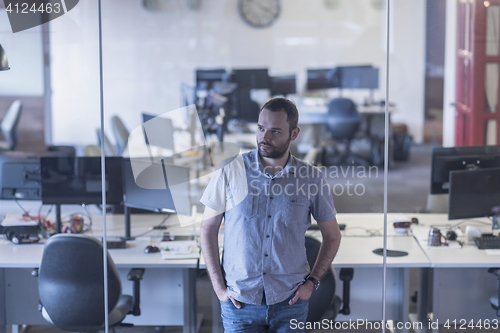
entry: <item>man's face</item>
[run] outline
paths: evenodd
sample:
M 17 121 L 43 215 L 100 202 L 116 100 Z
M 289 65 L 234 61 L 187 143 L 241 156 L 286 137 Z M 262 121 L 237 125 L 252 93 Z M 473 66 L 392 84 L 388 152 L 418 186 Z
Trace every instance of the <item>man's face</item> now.
M 297 137 L 299 129 L 295 128 L 290 134 L 289 126 L 290 126 L 287 120 L 287 115 L 285 111 L 272 112 L 266 109 L 263 109 L 259 116 L 258 123 L 257 138 L 257 142 L 260 156 L 268 158 L 278 159 L 287 153 L 291 142 Z

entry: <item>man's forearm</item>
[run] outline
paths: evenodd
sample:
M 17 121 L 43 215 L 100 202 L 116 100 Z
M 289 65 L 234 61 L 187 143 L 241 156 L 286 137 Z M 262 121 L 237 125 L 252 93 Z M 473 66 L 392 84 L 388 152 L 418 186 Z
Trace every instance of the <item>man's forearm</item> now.
M 338 250 L 340 243 L 340 237 L 330 239 L 323 239 L 322 244 L 312 271 L 311 272 L 311 276 L 312 276 L 319 280 L 325 275 L 327 271 L 330 267 L 335 256 Z
M 222 275 L 221 262 L 220 262 L 218 242 L 218 232 L 219 228 L 212 225 L 207 226 L 202 223 L 200 242 L 201 240 L 202 251 L 206 265 L 206 268 L 213 286 L 215 292 L 218 296 L 226 287 L 225 282 Z
M 326 222 L 319 224 L 323 240 L 320 249 L 319 253 L 313 268 L 311 272 L 311 276 L 319 280 L 325 275 L 327 271 L 330 267 L 340 245 L 341 239 L 341 234 L 336 218 L 334 218 Z

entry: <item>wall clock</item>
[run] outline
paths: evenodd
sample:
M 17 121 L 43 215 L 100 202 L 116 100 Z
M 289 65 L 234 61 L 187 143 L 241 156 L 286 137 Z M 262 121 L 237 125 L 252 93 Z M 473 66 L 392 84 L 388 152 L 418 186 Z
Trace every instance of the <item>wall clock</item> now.
M 278 17 L 280 13 L 281 8 L 280 4 L 280 0 L 239 0 L 238 5 L 238 10 L 240 14 L 244 21 L 253 27 L 260 28 L 268 27 L 275 22 Z

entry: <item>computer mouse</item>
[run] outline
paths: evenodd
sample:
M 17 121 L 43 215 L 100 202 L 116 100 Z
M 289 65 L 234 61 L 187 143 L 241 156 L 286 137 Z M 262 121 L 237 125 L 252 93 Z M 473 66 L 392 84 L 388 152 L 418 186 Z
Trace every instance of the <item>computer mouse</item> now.
M 144 250 L 145 253 L 153 253 L 160 252 L 160 250 L 157 246 L 153 245 L 148 245 Z
M 458 240 L 457 239 L 457 233 L 454 231 L 450 230 L 448 231 L 447 231 L 446 235 L 446 239 L 452 241 Z

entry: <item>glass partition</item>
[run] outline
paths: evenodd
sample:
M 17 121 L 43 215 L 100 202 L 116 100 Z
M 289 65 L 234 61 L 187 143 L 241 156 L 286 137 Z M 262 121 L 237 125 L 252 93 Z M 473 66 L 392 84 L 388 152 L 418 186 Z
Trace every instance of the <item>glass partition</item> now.
M 101 20 L 98 14 L 99 2 L 65 0 L 65 13 L 44 25 L 13 34 L 4 19 L 0 42 L 9 56 L 10 71 L 0 73 L 0 108 L 3 115 L 14 101 L 20 99 L 23 105 L 16 150 L 24 153 L 2 171 L 34 182 L 17 186 L 2 175 L 1 214 L 25 215 L 41 220 L 43 237 L 57 232 L 55 223 L 59 215 L 61 232 L 81 232 L 101 240 L 104 233 L 125 294 L 134 295 L 134 284 L 127 280 L 131 268 L 145 268 L 141 286 L 141 315 L 126 317 L 137 326 L 178 326 L 191 333 L 203 316 L 202 329 L 222 331 L 220 307 L 198 248 L 209 183 L 232 165 L 242 166 L 246 152 L 258 157 L 260 108 L 273 97 L 289 98 L 298 108 L 298 138 L 289 141 L 292 155 L 317 167 L 315 177 L 326 177 L 326 194 L 316 187 L 296 188 L 294 195 L 272 192 L 273 187 L 249 181 L 256 170 L 238 169 L 230 176 L 236 200 L 226 212 L 221 230 L 231 230 L 230 209 L 251 202 L 242 220 L 262 223 L 262 230 L 280 231 L 279 223 L 290 226 L 289 218 L 273 219 L 274 211 L 293 219 L 286 209 L 314 198 L 332 196 L 343 237 L 330 274 L 310 300 L 310 305 L 327 296 L 339 307 L 326 310 L 312 307 L 307 321 L 295 326 L 316 329 L 343 329 L 355 321 L 357 330 L 437 330 L 437 325 L 486 322 L 494 326 L 495 312 L 490 310 L 488 299 L 497 292 L 497 281 L 486 269 L 494 265 L 489 257 L 456 263 L 463 253 L 477 256 L 474 237 L 492 226 L 490 219 L 448 221 L 448 193 L 435 194 L 430 187 L 431 179 L 444 185 L 440 192 L 452 191 L 446 147 L 498 145 L 498 18 L 500 5 L 497 1 L 441 0 L 418 1 L 332 0 L 297 1 L 216 0 L 212 1 L 103 0 Z M 26 286 L 16 269 L 2 268 L 0 280 L 13 286 L 0 298 L 5 300 Z M 0 315 L 0 324 L 31 324 L 46 323 L 34 307 L 28 316 Z M 220 235 L 220 251 L 233 241 L 248 248 L 248 239 L 259 238 L 259 230 L 253 238 L 245 234 Z M 487 148 L 480 161 L 498 167 L 496 148 Z M 101 147 L 105 158 L 106 205 L 102 206 Z M 319 240 L 326 236 L 315 221 L 307 234 Z M 39 157 L 39 167 L 23 165 L 31 154 Z M 99 52 L 99 24 L 102 24 L 102 59 Z M 32 300 L 38 300 L 37 287 L 31 282 Z M 466 282 L 471 294 L 459 295 Z M 280 198 L 284 204 L 273 206 L 273 197 Z M 462 307 L 470 301 L 475 307 Z

